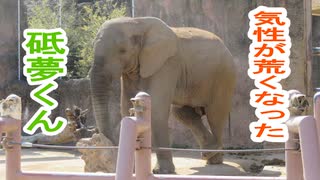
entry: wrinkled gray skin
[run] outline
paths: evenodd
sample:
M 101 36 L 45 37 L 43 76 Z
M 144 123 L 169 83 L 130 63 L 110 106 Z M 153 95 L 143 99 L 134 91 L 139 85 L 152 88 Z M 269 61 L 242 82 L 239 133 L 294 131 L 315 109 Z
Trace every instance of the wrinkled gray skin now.
M 159 19 L 151 17 L 143 17 L 139 18 L 123 18 L 115 19 L 105 22 L 100 29 L 95 40 L 94 49 L 95 57 L 91 73 L 91 86 L 94 111 L 98 129 L 115 143 L 118 143 L 113 134 L 113 129 L 116 125 L 108 120 L 110 118 L 108 106 L 110 91 L 113 91 L 112 84 L 121 80 L 121 115 L 126 117 L 131 106 L 130 98 L 135 96 L 138 91 L 144 91 L 150 94 L 152 98 L 152 120 L 153 146 L 160 147 L 169 147 L 168 120 L 170 109 L 177 119 L 191 129 L 201 148 L 207 148 L 218 149 L 223 147 L 222 139 L 223 129 L 229 113 L 235 85 L 235 63 L 230 53 L 221 40 L 215 35 L 206 31 L 194 28 L 171 28 Z M 172 152 L 157 152 L 157 164 L 153 173 L 174 173 L 175 169 L 172 160 Z M 203 153 L 203 157 L 210 164 L 222 163 L 223 155 L 219 153 Z M 206 113 L 211 132 L 206 128 L 201 120 L 201 113 Z

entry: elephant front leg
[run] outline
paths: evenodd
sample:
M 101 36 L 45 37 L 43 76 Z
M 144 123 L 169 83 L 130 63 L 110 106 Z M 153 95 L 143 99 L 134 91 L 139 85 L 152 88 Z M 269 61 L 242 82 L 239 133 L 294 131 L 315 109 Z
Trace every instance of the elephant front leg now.
M 154 111 L 152 111 L 152 127 L 153 143 L 155 147 L 170 147 L 168 122 L 169 110 L 162 111 L 154 105 L 153 106 Z M 156 151 L 157 158 L 157 162 L 155 168 L 153 169 L 153 173 L 158 174 L 174 174 L 175 172 L 175 167 L 173 163 L 173 159 L 171 151 Z
M 150 94 L 151 94 L 152 106 L 152 139 L 154 147 L 170 147 L 169 134 L 169 127 L 168 122 L 169 118 L 170 108 L 174 92 L 174 85 L 169 83 L 175 83 L 167 81 L 156 80 L 152 82 Z M 173 160 L 171 151 L 156 151 L 157 157 L 157 161 L 156 166 L 153 170 L 154 173 L 159 174 L 175 174 L 175 167 L 173 163 Z M 165 77 L 165 80 L 170 79 L 164 75 L 160 77 Z M 165 84 L 160 83 L 164 82 Z
M 152 117 L 152 133 L 153 145 L 156 147 L 170 147 L 169 138 L 169 129 L 168 122 L 171 103 L 172 103 L 178 77 L 180 73 L 178 64 L 176 63 L 179 61 L 170 61 L 170 59 L 166 65 L 162 67 L 160 71 L 153 75 L 146 84 L 148 88 L 143 88 L 151 95 L 152 107 L 151 113 Z M 175 173 L 175 168 L 173 162 L 172 155 L 171 151 L 157 151 L 157 162 L 156 166 L 153 171 L 155 173 L 166 174 Z

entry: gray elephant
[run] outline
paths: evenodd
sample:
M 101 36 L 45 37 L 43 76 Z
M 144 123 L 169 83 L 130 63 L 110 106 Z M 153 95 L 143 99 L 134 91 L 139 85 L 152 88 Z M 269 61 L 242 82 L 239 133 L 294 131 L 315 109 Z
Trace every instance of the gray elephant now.
M 171 28 L 161 20 L 153 17 L 140 17 L 138 18 L 120 18 L 107 21 L 101 26 L 94 43 L 94 61 L 91 73 L 91 87 L 94 113 L 99 130 L 108 137 L 112 137 L 112 125 L 108 120 L 108 109 L 109 93 L 113 90 L 111 83 L 121 80 L 121 116 L 127 116 L 131 107 L 130 98 L 135 96 L 136 92 L 143 91 L 149 93 L 152 98 L 152 131 L 153 147 L 169 147 L 168 120 L 170 110 L 178 120 L 190 128 L 201 148 L 221 149 L 223 145 L 222 138 L 224 126 L 230 110 L 235 86 L 236 70 L 234 59 L 219 37 L 209 32 L 194 28 Z M 168 151 L 158 151 L 157 156 L 157 164 L 153 171 L 157 173 L 174 173 L 175 169 L 172 159 L 172 154 Z M 220 153 L 203 153 L 202 157 L 210 164 L 222 163 L 224 156 Z M 203 125 L 201 117 L 204 113 L 207 117 L 210 131 Z

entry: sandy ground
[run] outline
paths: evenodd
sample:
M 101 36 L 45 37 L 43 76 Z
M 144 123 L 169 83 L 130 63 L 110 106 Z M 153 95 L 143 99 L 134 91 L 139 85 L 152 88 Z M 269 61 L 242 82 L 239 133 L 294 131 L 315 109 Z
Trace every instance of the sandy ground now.
M 207 165 L 205 161 L 200 159 L 200 153 L 180 153 L 174 153 L 174 162 L 177 174 L 190 175 L 228 175 L 233 176 L 237 175 L 246 176 L 285 176 L 284 157 L 284 153 L 270 154 L 257 154 L 253 155 L 233 154 L 225 155 L 224 163 L 220 165 Z M 81 159 L 79 153 L 75 151 L 52 151 L 37 149 L 23 149 L 22 156 L 22 171 L 36 171 L 69 172 L 83 172 L 84 163 Z M 5 180 L 5 155 L 3 150 L 0 150 L 0 180 Z M 255 167 L 259 167 L 261 161 L 268 164 L 279 164 L 277 165 L 270 165 L 264 166 L 263 171 L 259 173 L 254 173 Z M 155 162 L 155 156 L 153 153 L 153 166 Z

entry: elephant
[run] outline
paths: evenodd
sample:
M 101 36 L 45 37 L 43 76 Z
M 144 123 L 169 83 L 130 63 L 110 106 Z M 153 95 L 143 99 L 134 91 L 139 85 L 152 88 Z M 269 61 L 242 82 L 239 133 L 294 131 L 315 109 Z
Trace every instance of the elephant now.
M 189 27 L 170 27 L 160 19 L 155 17 L 123 17 L 106 21 L 100 28 L 94 40 L 94 58 L 90 76 L 93 109 L 98 129 L 108 137 L 112 137 L 112 125 L 108 119 L 108 104 L 110 91 L 114 90 L 111 85 L 115 82 L 121 82 L 120 112 L 122 117 L 128 116 L 131 105 L 130 98 L 135 96 L 138 92 L 142 91 L 151 95 L 152 107 L 151 113 L 152 119 L 152 141 L 154 147 L 169 147 L 169 134 L 168 121 L 170 112 L 182 123 L 190 128 L 200 148 L 223 149 L 223 130 L 231 109 L 236 80 L 236 64 L 235 60 L 223 42 L 217 35 L 201 29 Z M 169 173 L 175 173 L 175 167 L 172 160 L 172 153 L 168 151 L 156 151 L 157 162 L 153 172 L 162 174 Z M 202 158 L 207 160 L 207 164 L 218 164 L 223 162 L 223 153 L 202 153 Z M 202 115 L 206 115 L 210 129 L 206 128 L 201 119 Z

